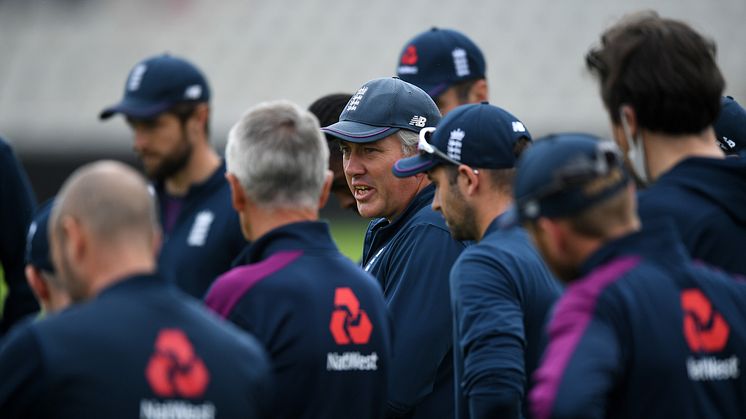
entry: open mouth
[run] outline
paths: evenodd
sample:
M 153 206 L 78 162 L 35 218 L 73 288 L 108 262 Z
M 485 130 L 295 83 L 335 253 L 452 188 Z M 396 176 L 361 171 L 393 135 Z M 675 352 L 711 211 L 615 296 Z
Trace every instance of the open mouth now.
M 362 185 L 353 186 L 353 194 L 356 200 L 361 201 L 368 199 L 374 192 L 374 188 L 367 186 Z

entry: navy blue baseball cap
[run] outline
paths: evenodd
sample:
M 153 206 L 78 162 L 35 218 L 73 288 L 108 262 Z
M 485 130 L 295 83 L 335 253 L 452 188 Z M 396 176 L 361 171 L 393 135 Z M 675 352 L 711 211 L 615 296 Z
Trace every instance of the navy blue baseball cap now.
M 486 75 L 486 63 L 482 53 L 475 43 L 462 33 L 451 29 L 440 29 L 435 27 L 430 30 L 419 34 L 407 43 L 400 54 L 397 74 L 400 78 L 421 88 L 434 98 L 440 95 L 452 85 L 463 81 L 482 78 Z
M 520 120 L 504 109 L 483 102 L 476 104 L 470 104 L 459 106 L 445 116 L 435 128 L 426 128 L 421 131 L 418 147 L 419 155 L 398 160 L 394 165 L 392 170 L 397 177 L 406 177 L 427 171 L 441 163 L 464 164 L 475 168 L 494 169 L 513 168 L 516 162 L 514 148 L 520 138 L 531 140 L 531 135 Z
M 348 102 L 341 114 L 338 122 L 326 127 L 322 128 L 323 132 L 342 140 L 357 143 L 367 143 L 374 142 L 389 136 L 402 129 L 418 133 L 422 127 L 437 125 L 441 118 L 439 110 L 433 101 L 422 89 L 395 77 L 375 79 L 367 82 L 356 92 Z
M 188 102 L 208 102 L 210 98 L 210 90 L 205 77 L 200 70 L 186 60 L 166 54 L 145 59 L 133 67 L 128 76 L 125 84 L 124 97 L 120 102 L 104 109 L 100 114 L 100 119 L 106 119 L 119 112 L 130 117 L 144 119 L 150 119 L 167 110 L 179 103 Z
M 721 101 L 721 110 L 717 119 L 714 124 L 714 128 L 719 145 L 728 155 L 738 155 L 746 146 L 746 110 L 730 96 L 724 96 Z
M 576 215 L 582 211 L 610 197 L 627 185 L 631 179 L 625 170 L 622 155 L 614 142 L 601 139 L 592 135 L 577 133 L 565 133 L 552 135 L 536 140 L 533 145 L 524 152 L 517 164 L 517 170 L 513 189 L 519 221 L 523 222 L 541 217 L 556 218 Z
M 54 269 L 52 265 L 48 235 L 48 224 L 54 200 L 50 200 L 37 210 L 28 231 L 26 247 L 26 263 L 35 266 L 36 268 L 47 272 L 54 273 Z

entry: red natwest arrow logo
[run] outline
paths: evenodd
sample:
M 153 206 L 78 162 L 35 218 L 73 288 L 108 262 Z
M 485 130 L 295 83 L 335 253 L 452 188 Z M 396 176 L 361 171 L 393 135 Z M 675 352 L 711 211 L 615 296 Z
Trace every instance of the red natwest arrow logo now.
M 684 314 L 683 330 L 688 345 L 692 351 L 699 352 L 717 352 L 722 350 L 726 345 L 729 335 L 729 326 L 721 314 L 714 310 L 711 303 L 703 293 L 698 289 L 688 289 L 681 292 L 681 301 Z
M 356 344 L 364 344 L 368 343 L 373 327 L 371 322 L 365 311 L 360 309 L 359 301 L 351 289 L 346 287 L 340 287 L 335 290 L 335 309 L 332 313 L 330 325 L 330 330 L 336 343 L 341 345 L 353 343 Z
M 171 397 L 176 396 L 188 398 L 196 398 L 203 395 L 209 382 L 209 373 L 204 363 L 195 353 L 192 345 L 185 334 L 180 329 L 164 329 L 159 332 L 155 345 L 155 350 L 146 368 L 145 375 L 154 393 L 161 397 Z

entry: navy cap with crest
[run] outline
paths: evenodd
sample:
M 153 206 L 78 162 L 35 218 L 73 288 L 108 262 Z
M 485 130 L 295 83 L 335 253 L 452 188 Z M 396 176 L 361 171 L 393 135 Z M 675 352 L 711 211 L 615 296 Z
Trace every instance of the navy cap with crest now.
M 406 177 L 427 171 L 441 163 L 464 164 L 474 168 L 493 169 L 513 168 L 516 162 L 514 147 L 520 138 L 531 140 L 531 135 L 520 120 L 504 109 L 483 102 L 476 104 L 468 104 L 457 107 L 445 116 L 430 135 L 429 141 L 426 137 L 421 138 L 419 147 L 420 153 L 416 156 L 398 160 L 393 167 L 394 174 L 398 177 Z M 430 146 L 438 151 L 428 152 Z
M 423 91 L 419 88 L 395 77 L 375 79 L 367 82 L 354 94 L 345 107 L 341 114 L 338 122 L 321 129 L 325 133 L 342 140 L 357 143 L 367 143 L 374 142 L 389 136 L 402 129 L 417 132 L 423 127 L 435 125 L 440 121 L 441 115 L 433 100 Z
M 523 222 L 541 217 L 556 218 L 572 216 L 612 196 L 630 182 L 630 178 L 624 168 L 621 152 L 613 142 L 590 135 L 579 133 L 562 133 L 537 139 L 532 146 L 525 151 L 517 163 L 513 191 L 519 220 Z
M 416 85 L 424 90 L 433 98 L 437 97 L 454 84 L 468 80 L 483 78 L 486 73 L 486 64 L 483 54 L 474 42 L 462 33 L 452 29 L 440 29 L 435 27 L 430 30 L 419 34 L 407 43 L 400 54 L 397 71 L 397 75 L 402 79 Z
M 189 102 L 208 102 L 210 98 L 210 90 L 206 79 L 200 70 L 186 60 L 166 54 L 145 59 L 133 67 L 128 76 L 125 84 L 124 95 L 120 102 L 104 109 L 99 115 L 101 119 L 106 119 L 117 113 L 121 113 L 129 117 L 141 119 L 150 119 L 180 103 Z
M 717 140 L 721 148 L 729 155 L 737 155 L 746 148 L 746 110 L 732 97 L 728 96 L 724 96 L 721 101 L 721 110 L 719 115 L 713 126 L 715 131 Z
M 26 247 L 26 263 L 46 272 L 54 273 L 54 269 L 51 260 L 48 232 L 48 225 L 54 200 L 49 200 L 37 210 L 28 231 Z

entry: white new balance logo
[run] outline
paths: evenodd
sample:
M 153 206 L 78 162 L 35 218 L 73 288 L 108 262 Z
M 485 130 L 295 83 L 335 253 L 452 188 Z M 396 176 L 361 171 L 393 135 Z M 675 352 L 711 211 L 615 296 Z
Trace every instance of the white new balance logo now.
M 425 117 L 414 115 L 408 124 L 413 125 L 421 128 L 426 126 L 427 118 Z
M 512 128 L 514 132 L 526 132 L 526 129 L 524 125 L 519 121 L 516 121 L 512 122 Z
M 198 213 L 192 226 L 192 228 L 188 237 L 187 242 L 190 246 L 203 246 L 205 243 L 212 223 L 214 219 L 214 215 L 211 211 L 205 210 Z
M 368 88 L 369 87 L 365 86 L 360 88 L 357 92 L 350 100 L 347 105 L 346 111 L 352 111 L 356 110 L 366 92 L 367 92 Z

